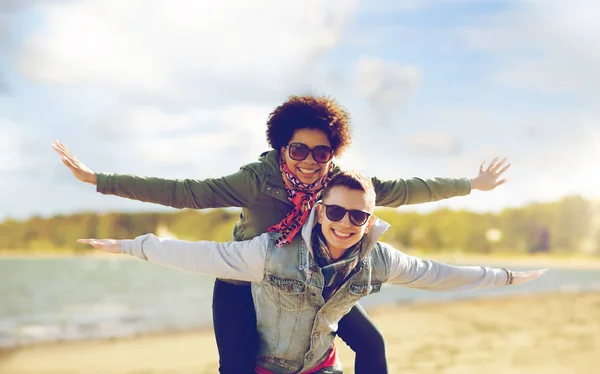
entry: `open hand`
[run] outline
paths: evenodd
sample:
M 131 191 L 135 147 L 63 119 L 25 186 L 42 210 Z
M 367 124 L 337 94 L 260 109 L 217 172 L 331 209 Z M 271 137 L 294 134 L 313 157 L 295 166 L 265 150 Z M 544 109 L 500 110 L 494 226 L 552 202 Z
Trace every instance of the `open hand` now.
M 76 178 L 83 182 L 89 183 L 95 185 L 97 184 L 96 178 L 96 174 L 90 169 L 78 160 L 59 140 L 55 140 L 51 147 L 61 156 L 62 161 L 71 171 Z
M 540 269 L 542 270 L 519 271 L 513 271 L 513 280 L 512 284 L 515 285 L 520 285 L 531 281 L 536 279 L 549 270 L 547 269 Z
M 120 254 L 121 252 L 121 240 L 109 239 L 78 239 L 77 242 L 79 243 L 92 245 L 95 249 L 100 249 L 106 252 Z
M 503 184 L 508 180 L 499 178 L 511 167 L 511 163 L 507 162 L 507 158 L 500 159 L 496 156 L 487 168 L 483 169 L 486 161 L 482 162 L 479 169 L 479 173 L 476 177 L 471 179 L 471 186 L 473 190 L 489 191 Z

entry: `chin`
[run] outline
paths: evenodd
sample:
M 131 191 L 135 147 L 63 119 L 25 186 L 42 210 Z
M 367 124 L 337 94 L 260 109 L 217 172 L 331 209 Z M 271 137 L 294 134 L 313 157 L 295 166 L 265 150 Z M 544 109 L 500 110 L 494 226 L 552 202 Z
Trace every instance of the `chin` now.
M 298 178 L 304 183 L 307 184 L 311 184 L 317 181 L 319 179 L 317 178 L 312 178 L 300 177 L 302 178 Z

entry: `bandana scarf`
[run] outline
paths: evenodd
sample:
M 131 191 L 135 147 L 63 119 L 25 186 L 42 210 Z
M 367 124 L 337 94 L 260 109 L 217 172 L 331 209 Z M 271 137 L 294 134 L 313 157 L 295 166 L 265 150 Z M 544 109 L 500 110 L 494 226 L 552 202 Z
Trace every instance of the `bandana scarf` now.
M 316 263 L 320 267 L 324 277 L 324 283 L 323 296 L 326 301 L 341 287 L 346 279 L 355 269 L 360 259 L 360 255 L 362 248 L 362 239 L 357 243 L 346 251 L 342 257 L 337 260 L 333 260 L 322 233 L 321 225 L 317 224 L 313 230 L 312 235 L 312 247 Z
M 283 177 L 288 199 L 293 203 L 294 207 L 281 222 L 268 228 L 267 232 L 279 232 L 281 235 L 275 241 L 276 246 L 280 247 L 291 242 L 307 220 L 311 209 L 320 196 L 324 188 L 332 176 L 332 164 L 330 164 L 326 173 L 318 180 L 311 184 L 306 184 L 300 181 L 290 170 L 285 162 L 284 155 L 280 155 L 280 169 Z

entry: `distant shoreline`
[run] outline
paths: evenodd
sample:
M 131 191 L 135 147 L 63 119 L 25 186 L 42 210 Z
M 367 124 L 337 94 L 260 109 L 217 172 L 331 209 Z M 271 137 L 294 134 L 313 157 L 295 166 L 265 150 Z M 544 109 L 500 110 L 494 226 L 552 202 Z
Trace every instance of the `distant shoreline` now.
M 33 251 L 32 252 L 26 251 L 4 251 L 0 250 L 0 260 L 5 259 L 41 259 L 64 258 L 119 258 L 119 256 L 112 254 L 102 252 L 91 248 L 89 251 L 71 252 L 63 252 L 41 251 L 37 252 Z
M 600 256 L 585 255 L 541 254 L 534 255 L 516 254 L 491 254 L 487 255 L 457 252 L 425 253 L 417 251 L 413 251 L 406 254 L 452 264 L 472 265 L 470 264 L 493 266 L 545 267 L 552 268 L 600 270 Z M 133 258 L 106 253 L 96 250 L 90 249 L 89 251 L 71 252 L 56 252 L 0 251 L 0 261 L 4 259 L 41 259 L 64 258 L 86 258 L 109 259 L 115 260 L 120 259 L 125 260 Z
M 557 255 L 491 255 L 469 254 L 462 253 L 452 254 L 445 253 L 443 254 L 433 254 L 422 256 L 434 260 L 453 264 L 472 265 L 503 266 L 513 266 L 539 268 L 583 269 L 594 270 L 600 270 L 600 256 L 591 256 L 575 255 L 571 256 Z

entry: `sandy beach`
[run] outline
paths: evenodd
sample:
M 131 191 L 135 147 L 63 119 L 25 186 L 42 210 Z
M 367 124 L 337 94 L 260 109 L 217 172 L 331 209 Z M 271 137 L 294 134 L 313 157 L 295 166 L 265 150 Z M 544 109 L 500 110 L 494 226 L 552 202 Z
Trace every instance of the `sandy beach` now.
M 562 293 L 557 294 L 460 301 L 445 303 L 426 303 L 381 307 L 370 310 L 370 314 L 386 336 L 391 373 L 428 373 L 457 374 L 481 372 L 488 374 L 524 373 L 533 374 L 575 373 L 586 374 L 598 373 L 596 366 L 600 361 L 600 293 Z M 211 329 L 191 332 L 149 335 L 105 341 L 92 341 L 44 344 L 16 349 L 0 351 L 0 374 L 69 374 L 82 373 L 149 374 L 153 373 L 200 374 L 217 372 L 217 353 Z M 337 340 L 346 373 L 353 373 L 353 354 L 344 343 Z

